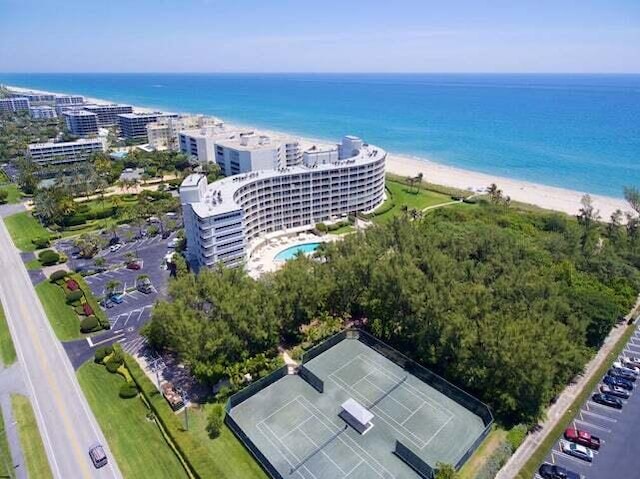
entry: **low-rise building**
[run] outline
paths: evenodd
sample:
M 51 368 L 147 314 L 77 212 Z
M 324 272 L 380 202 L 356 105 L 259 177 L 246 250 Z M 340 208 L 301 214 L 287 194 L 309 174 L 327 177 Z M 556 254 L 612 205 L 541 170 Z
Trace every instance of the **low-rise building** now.
M 317 222 L 329 221 L 354 213 L 372 211 L 384 202 L 384 189 L 386 153 L 381 149 L 365 144 L 358 138 L 350 136 L 327 155 L 331 160 L 282 168 L 256 171 L 227 178 L 208 184 L 205 175 L 193 174 L 186 178 L 180 187 L 180 191 L 189 260 L 201 266 L 211 266 L 218 263 L 228 266 L 237 266 L 243 263 L 255 244 L 265 235 L 285 230 L 299 231 L 313 228 Z
M 55 100 L 56 94 L 50 94 L 31 92 L 13 92 L 11 97 L 20 97 L 27 98 L 30 102 L 30 104 L 52 104 Z
M 81 161 L 85 161 L 94 153 L 100 151 L 104 151 L 104 145 L 102 140 L 98 139 L 79 139 L 78 141 L 54 143 L 53 142 L 32 144 L 28 145 L 27 154 L 33 162 L 40 165 L 53 164 L 69 163 Z
M 83 109 L 97 115 L 98 119 L 98 125 L 101 127 L 113 126 L 118 124 L 118 115 L 132 113 L 133 111 L 133 107 L 129 105 L 117 104 L 97 104 L 95 105 L 85 105 Z
M 57 114 L 55 109 L 50 106 L 43 105 L 45 106 L 32 106 L 29 110 L 32 118 L 37 119 L 53 119 L 57 118 Z
M 162 118 L 177 117 L 177 114 L 173 114 L 158 112 L 151 113 L 132 113 L 118 114 L 117 116 L 121 134 L 125 138 L 129 140 L 142 140 L 147 141 L 147 124 L 155 122 Z
M 96 114 L 83 110 L 77 110 L 69 110 L 64 112 L 63 115 L 67 129 L 71 133 L 75 135 L 84 137 L 98 135 L 98 122 Z
M 162 118 L 155 122 L 147 124 L 147 132 L 148 142 L 151 147 L 157 150 L 169 149 L 178 152 L 180 143 L 179 135 L 181 131 L 186 130 L 199 129 L 205 127 L 223 127 L 223 122 L 216 118 L 199 115 L 193 116 L 185 116 Z
M 14 112 L 27 110 L 28 111 L 30 107 L 30 102 L 28 98 L 24 97 L 12 97 L 8 98 L 4 98 L 0 99 L 0 111 L 10 112 Z

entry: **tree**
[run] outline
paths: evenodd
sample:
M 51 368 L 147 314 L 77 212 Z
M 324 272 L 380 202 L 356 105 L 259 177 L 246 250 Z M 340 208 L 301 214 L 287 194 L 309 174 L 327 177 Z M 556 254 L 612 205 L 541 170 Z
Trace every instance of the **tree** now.
M 417 185 L 416 192 L 417 193 L 418 193 L 422 183 L 424 176 L 422 172 L 420 172 L 415 179 L 416 185 Z
M 104 257 L 98 257 L 94 259 L 94 262 L 95 266 L 100 267 L 104 266 L 106 263 L 106 261 Z
M 222 428 L 223 422 L 223 418 L 224 410 L 220 404 L 216 403 L 209 408 L 209 412 L 207 418 L 207 425 L 206 427 L 209 437 L 213 439 L 218 437 Z
M 490 200 L 493 204 L 499 204 L 503 199 L 503 193 L 501 189 L 499 189 L 495 183 L 492 183 L 487 189 L 487 193 L 489 194 Z M 510 199 L 509 197 L 509 201 L 510 203 Z
M 640 190 L 634 187 L 624 187 L 624 197 L 636 214 L 640 214 Z
M 0 189 L 0 204 L 3 204 L 7 202 L 8 196 L 8 191 L 4 189 Z
M 121 285 L 120 281 L 115 280 L 111 280 L 107 282 L 106 287 L 107 295 L 109 296 L 115 293 L 115 292 Z
M 438 462 L 436 466 L 436 470 L 435 479 L 457 479 L 459 476 L 453 465 Z

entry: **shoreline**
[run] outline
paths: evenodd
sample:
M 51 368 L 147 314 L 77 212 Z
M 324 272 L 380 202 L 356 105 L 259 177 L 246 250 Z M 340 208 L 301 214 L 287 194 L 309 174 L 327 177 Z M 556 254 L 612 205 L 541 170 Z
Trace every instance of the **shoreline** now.
M 585 192 L 557 187 L 454 167 L 423 157 L 413 157 L 391 152 L 385 149 L 383 145 L 378 145 L 387 151 L 386 172 L 401 176 L 416 176 L 422 172 L 426 182 L 462 190 L 484 188 L 494 183 L 514 201 L 531 204 L 542 208 L 557 211 L 571 215 L 576 215 L 581 207 L 580 201 Z M 624 199 L 588 193 L 592 198 L 594 206 L 598 210 L 603 221 L 608 221 L 612 213 L 618 209 L 626 211 L 631 209 Z M 255 129 L 273 135 L 294 138 L 313 143 L 326 143 L 331 141 L 251 126 L 225 122 L 230 128 Z M 30 92 L 65 95 L 69 94 L 16 86 L 5 85 L 9 88 L 18 92 Z M 84 96 L 88 102 L 99 104 L 109 104 L 113 102 L 107 100 Z M 159 109 L 132 105 L 136 112 L 153 112 Z M 192 115 L 197 113 L 182 113 Z

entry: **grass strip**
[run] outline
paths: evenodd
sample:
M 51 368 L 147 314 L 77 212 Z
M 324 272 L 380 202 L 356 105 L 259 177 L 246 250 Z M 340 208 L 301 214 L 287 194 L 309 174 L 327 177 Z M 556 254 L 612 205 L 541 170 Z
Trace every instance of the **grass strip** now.
M 0 434 L 0 471 L 4 472 L 0 476 L 1 477 L 6 477 L 11 478 L 15 477 L 14 470 L 12 466 L 12 459 L 7 436 L 6 431 L 6 427 L 2 413 L 0 413 L 0 430 L 2 431 Z
M 16 394 L 11 394 L 11 401 L 21 446 L 29 477 L 41 479 L 53 478 L 43 443 L 38 428 L 34 413 L 28 398 L 22 395 Z
M 32 239 L 44 237 L 48 238 L 52 235 L 28 212 L 23 212 L 9 216 L 4 219 L 7 228 L 11 236 L 15 246 L 22 251 L 29 252 L 35 251 L 37 247 L 32 243 Z
M 0 303 L 0 359 L 5 367 L 7 367 L 14 363 L 16 359 L 16 354 L 6 318 L 2 305 Z
M 602 378 L 607 372 L 611 365 L 619 356 L 636 329 L 636 325 L 624 325 L 627 329 L 607 356 L 600 366 L 595 372 L 592 377 L 586 384 L 556 425 L 547 435 L 532 454 L 516 476 L 519 479 L 529 479 L 535 475 L 540 464 L 544 461 L 550 450 L 558 439 L 569 425 L 582 405 L 592 393 Z
M 66 298 L 63 289 L 55 284 L 48 281 L 43 281 L 34 288 L 39 297 L 51 325 L 58 339 L 62 341 L 66 341 L 81 338 L 80 323 L 78 317 L 72 308 L 66 304 Z

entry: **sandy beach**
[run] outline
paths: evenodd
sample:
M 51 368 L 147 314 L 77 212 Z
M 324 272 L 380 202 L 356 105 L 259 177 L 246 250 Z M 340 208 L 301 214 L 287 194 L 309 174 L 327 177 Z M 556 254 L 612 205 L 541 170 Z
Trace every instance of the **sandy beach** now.
M 494 183 L 503 191 L 504 195 L 510 196 L 512 200 L 573 215 L 577 214 L 581 206 L 580 200 L 586 192 L 577 191 L 550 186 L 453 167 L 424 158 L 419 159 L 389 152 L 387 163 L 387 172 L 402 176 L 415 176 L 422 172 L 426 182 L 466 190 L 471 189 L 476 190 Z M 613 212 L 618 209 L 625 211 L 631 210 L 624 199 L 591 194 L 595 206 L 599 211 L 602 220 L 607 221 Z M 60 93 L 6 85 L 16 92 L 32 92 L 65 95 Z M 283 132 L 254 128 L 258 130 L 272 135 L 299 138 L 299 135 L 293 135 Z M 99 98 L 85 97 L 88 102 L 99 104 L 108 104 L 113 102 Z M 158 110 L 134 105 L 135 112 L 152 112 Z M 328 141 L 304 137 L 300 139 L 306 142 L 317 143 L 328 143 Z M 229 123 L 228 127 L 246 129 L 252 126 L 233 124 Z M 384 149 L 386 145 L 377 145 Z

